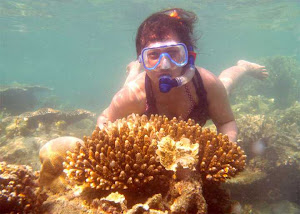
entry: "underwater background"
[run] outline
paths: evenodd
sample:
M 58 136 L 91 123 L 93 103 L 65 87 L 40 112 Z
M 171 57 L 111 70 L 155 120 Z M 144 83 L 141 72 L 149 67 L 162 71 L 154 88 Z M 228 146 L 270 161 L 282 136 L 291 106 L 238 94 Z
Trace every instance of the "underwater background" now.
M 191 10 L 197 14 L 196 34 L 199 38 L 197 64 L 217 74 L 236 63 L 239 58 L 257 62 L 262 57 L 281 55 L 294 56 L 299 62 L 300 58 L 300 3 L 296 0 L 281 1 L 277 0 L 249 0 L 221 1 L 213 0 L 191 1 L 123 1 L 93 0 L 84 1 L 72 0 L 32 1 L 28 0 L 18 1 L 11 1 L 1 0 L 0 5 L 0 28 L 1 34 L 0 47 L 0 58 L 1 84 L 10 84 L 14 82 L 29 84 L 40 84 L 54 89 L 55 94 L 65 105 L 90 109 L 100 113 L 109 103 L 115 92 L 119 90 L 126 77 L 126 65 L 136 58 L 135 47 L 135 37 L 137 28 L 144 19 L 152 13 L 162 9 L 173 7 L 180 7 Z
M 225 69 L 233 66 L 241 59 L 265 65 L 270 77 L 263 81 L 250 78 L 242 79 L 233 92 L 230 99 L 239 129 L 239 143 L 248 156 L 246 169 L 241 175 L 229 180 L 225 185 L 236 204 L 232 209 L 232 213 L 300 213 L 300 50 L 300 0 L 190 0 L 184 1 L 176 0 L 162 1 L 130 0 L 124 1 L 102 0 L 0 0 L 0 160 L 12 164 L 25 164 L 40 171 L 39 150 L 49 140 L 62 136 L 75 136 L 81 139 L 83 135 L 90 135 L 95 127 L 97 117 L 109 104 L 113 96 L 123 85 L 126 78 L 126 66 L 136 58 L 135 39 L 137 29 L 143 20 L 151 14 L 160 10 L 176 7 L 192 11 L 199 17 L 195 27 L 195 34 L 198 39 L 196 64 L 209 70 L 218 75 Z M 63 205 L 58 205 L 52 212 L 58 211 Z M 0 175 L 6 167 L 0 165 Z M 49 203 L 56 200 L 50 197 Z M 208 128 L 215 129 L 209 123 Z M 0 194 L 0 206 L 3 201 Z

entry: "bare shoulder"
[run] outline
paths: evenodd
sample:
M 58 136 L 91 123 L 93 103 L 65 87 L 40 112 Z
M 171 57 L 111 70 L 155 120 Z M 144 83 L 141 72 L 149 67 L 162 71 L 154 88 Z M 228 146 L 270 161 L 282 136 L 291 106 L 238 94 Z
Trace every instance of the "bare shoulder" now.
M 146 103 L 145 83 L 144 82 L 145 74 L 141 73 L 134 79 L 120 89 L 116 94 L 113 99 L 112 104 L 113 108 L 123 112 L 126 116 L 127 113 L 140 113 L 145 109 Z
M 203 81 L 204 86 L 208 94 L 212 89 L 225 90 L 224 86 L 217 76 L 213 74 L 213 73 L 208 70 L 204 68 L 198 67 L 197 65 L 197 69 L 200 74 Z

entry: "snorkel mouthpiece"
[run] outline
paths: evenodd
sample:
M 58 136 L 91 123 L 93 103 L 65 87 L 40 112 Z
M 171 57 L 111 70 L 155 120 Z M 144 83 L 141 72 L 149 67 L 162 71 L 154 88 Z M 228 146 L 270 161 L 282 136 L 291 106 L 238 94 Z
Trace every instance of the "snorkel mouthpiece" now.
M 178 81 L 177 83 L 176 79 L 172 79 L 171 76 L 167 75 L 162 75 L 159 79 L 159 86 L 160 92 L 165 93 L 169 92 L 173 87 L 177 87 L 178 85 Z

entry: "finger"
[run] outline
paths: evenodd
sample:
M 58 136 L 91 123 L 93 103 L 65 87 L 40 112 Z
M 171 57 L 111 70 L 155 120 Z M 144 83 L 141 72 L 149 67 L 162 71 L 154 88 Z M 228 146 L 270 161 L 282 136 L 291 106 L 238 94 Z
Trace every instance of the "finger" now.
M 259 65 L 257 65 L 257 68 L 261 68 L 259 69 L 264 68 L 265 68 L 265 66 Z

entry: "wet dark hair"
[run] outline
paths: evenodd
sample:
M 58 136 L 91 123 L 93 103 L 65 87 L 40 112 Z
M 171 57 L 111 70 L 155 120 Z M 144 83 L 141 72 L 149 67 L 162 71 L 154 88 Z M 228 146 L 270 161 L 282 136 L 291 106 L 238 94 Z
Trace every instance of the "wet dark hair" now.
M 142 49 L 146 47 L 147 43 L 152 42 L 160 41 L 168 38 L 168 36 L 172 33 L 176 34 L 179 38 L 180 42 L 184 43 L 186 45 L 195 47 L 196 40 L 193 35 L 193 30 L 194 26 L 193 26 L 197 19 L 196 15 L 192 12 L 186 11 L 182 9 L 178 8 L 174 8 L 172 9 L 166 10 L 155 13 L 150 16 L 139 26 L 136 37 L 136 48 L 137 56 L 139 56 L 142 50 Z

